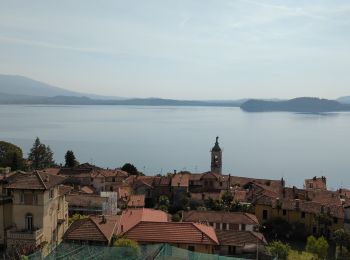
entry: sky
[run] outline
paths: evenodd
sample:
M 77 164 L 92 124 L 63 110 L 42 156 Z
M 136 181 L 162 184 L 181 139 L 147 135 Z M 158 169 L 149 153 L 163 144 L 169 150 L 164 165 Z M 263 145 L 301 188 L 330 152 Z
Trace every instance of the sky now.
M 185 99 L 290 98 L 301 96 L 333 98 L 350 94 L 350 0 L 219 0 L 169 0 L 125 1 L 114 0 L 94 1 L 84 0 L 36 1 L 0 0 L 0 74 L 13 74 L 25 76 L 57 86 L 80 92 L 127 97 L 155 97 Z

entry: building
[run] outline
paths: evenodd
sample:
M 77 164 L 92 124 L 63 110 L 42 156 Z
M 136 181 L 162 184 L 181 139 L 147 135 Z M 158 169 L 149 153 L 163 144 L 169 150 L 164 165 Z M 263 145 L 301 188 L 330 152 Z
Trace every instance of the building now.
M 339 199 L 338 203 L 329 204 L 320 202 L 297 199 L 291 199 L 289 198 L 281 199 L 277 197 L 261 196 L 254 201 L 255 214 L 259 221 L 263 223 L 271 219 L 278 218 L 284 219 L 291 224 L 296 223 L 303 224 L 306 235 L 323 235 L 329 238 L 336 229 L 344 228 L 344 209 L 342 204 L 343 202 Z M 321 217 L 326 218 L 329 220 L 327 224 L 317 220 Z
M 91 174 L 92 185 L 96 190 L 97 192 L 110 191 L 116 191 L 119 187 L 124 185 L 124 180 L 128 177 L 128 173 L 119 169 L 110 170 L 100 169 L 102 170 L 98 170 Z
M 136 240 L 140 244 L 154 244 L 165 243 L 191 251 L 210 254 L 214 252 L 214 247 L 220 244 L 213 228 L 202 224 L 186 222 L 141 222 L 124 233 L 130 239 Z
M 116 234 L 119 236 L 125 236 L 136 241 L 141 244 L 153 244 L 166 243 L 174 246 L 192 251 L 203 253 L 214 253 L 214 247 L 219 244 L 215 231 L 212 227 L 198 223 L 184 222 L 169 222 L 170 217 L 164 212 L 158 210 L 144 209 L 127 209 L 122 214 L 120 223 Z
M 130 195 L 129 198 L 127 206 L 129 208 L 143 208 L 145 205 L 145 196 L 143 195 Z
M 230 212 L 208 211 L 200 211 L 196 210 L 198 211 L 193 211 L 183 212 L 183 216 L 182 220 L 185 222 L 190 222 L 203 223 L 212 226 L 216 230 L 227 230 L 248 231 L 254 231 L 259 224 L 258 220 L 255 215 L 249 213 L 239 212 Z
M 183 212 L 183 221 L 200 223 L 211 226 L 215 229 L 220 245 L 215 247 L 215 252 L 221 255 L 231 256 L 239 254 L 254 254 L 259 246 L 259 250 L 262 250 L 267 243 L 262 233 L 257 232 L 259 225 L 258 219 L 252 214 L 240 212 L 227 212 L 205 211 L 190 211 L 188 212 Z
M 73 243 L 93 245 L 101 245 L 109 246 L 113 241 L 113 237 L 120 220 L 120 216 L 107 216 L 102 215 L 98 216 L 91 216 L 87 218 L 77 220 L 72 224 L 64 235 L 64 242 Z
M 69 216 L 71 216 L 75 214 L 88 215 L 101 215 L 103 212 L 103 207 L 104 203 L 107 203 L 108 199 L 107 197 L 101 197 L 100 195 L 90 194 L 85 194 L 73 193 L 66 196 L 66 199 L 68 203 L 69 207 Z
M 68 227 L 68 205 L 65 199 L 66 189 L 60 185 L 65 179 L 60 176 L 52 175 L 45 172 L 35 171 L 30 173 L 22 172 L 18 172 L 2 180 L 2 198 L 0 208 L 0 212 L 3 213 L 0 226 L 1 230 L 1 241 L 3 246 L 9 249 L 24 245 L 40 246 L 45 243 L 54 244 L 59 243 Z
M 218 137 L 216 137 L 216 141 L 214 146 L 211 151 L 211 172 L 219 174 L 222 174 L 222 151 L 219 145 L 218 139 L 220 138 Z
M 327 189 L 326 181 L 326 177 L 323 176 L 319 178 L 315 176 L 311 179 L 306 179 L 305 182 L 305 189 L 308 190 L 315 190 L 326 191 Z

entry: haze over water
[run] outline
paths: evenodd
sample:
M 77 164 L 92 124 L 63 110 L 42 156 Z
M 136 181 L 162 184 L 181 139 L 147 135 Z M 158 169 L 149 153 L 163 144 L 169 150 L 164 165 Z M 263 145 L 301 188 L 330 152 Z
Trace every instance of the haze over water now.
M 323 175 L 327 177 L 329 188 L 350 187 L 350 113 L 312 114 L 300 114 L 279 112 L 273 113 L 246 113 L 237 108 L 193 107 L 88 106 L 0 106 L 0 139 L 16 143 L 27 154 L 36 136 L 43 142 L 50 145 L 55 154 L 55 161 L 63 164 L 65 151 L 72 149 L 79 161 L 93 163 L 99 166 L 113 168 L 122 166 L 126 162 L 131 162 L 147 174 L 152 175 L 180 170 L 188 170 L 194 172 L 204 172 L 210 169 L 210 150 L 214 143 L 216 135 L 220 137 L 219 141 L 223 151 L 223 172 L 231 175 L 278 179 L 284 177 L 288 185 L 295 185 L 302 187 L 304 178 Z

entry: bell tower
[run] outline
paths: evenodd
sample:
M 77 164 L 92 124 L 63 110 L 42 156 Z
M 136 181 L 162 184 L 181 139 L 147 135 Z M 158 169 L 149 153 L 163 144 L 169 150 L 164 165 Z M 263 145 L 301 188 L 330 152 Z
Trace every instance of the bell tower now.
M 220 138 L 218 137 L 216 137 L 216 141 L 214 146 L 211 151 L 211 172 L 219 174 L 222 174 L 222 151 L 219 145 L 218 139 Z

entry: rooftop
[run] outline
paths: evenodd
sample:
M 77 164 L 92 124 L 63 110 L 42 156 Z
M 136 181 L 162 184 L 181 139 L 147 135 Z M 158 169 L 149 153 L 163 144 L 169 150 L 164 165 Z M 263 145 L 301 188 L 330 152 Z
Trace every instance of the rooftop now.
M 66 179 L 63 177 L 59 176 L 50 174 L 46 172 L 40 171 L 36 171 L 32 172 L 18 172 L 8 178 L 7 179 L 8 183 L 5 187 L 9 189 L 17 189 L 38 190 L 46 190 L 58 185 L 62 183 Z
M 128 238 L 141 242 L 164 243 L 194 244 L 215 245 L 219 244 L 214 228 L 208 226 L 200 224 L 187 222 L 144 222 L 142 221 L 129 230 L 126 234 Z
M 186 212 L 183 212 L 183 221 L 190 222 L 204 222 L 223 223 L 242 224 L 251 225 L 255 225 L 259 224 L 258 220 L 255 215 L 249 213 L 237 212 L 227 212 L 207 211 L 190 211 Z

